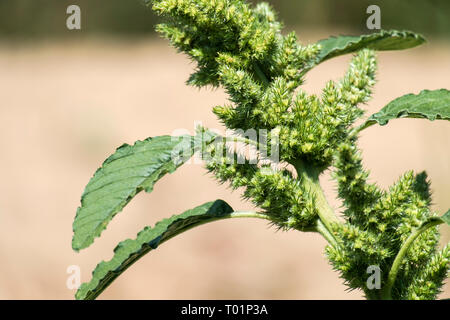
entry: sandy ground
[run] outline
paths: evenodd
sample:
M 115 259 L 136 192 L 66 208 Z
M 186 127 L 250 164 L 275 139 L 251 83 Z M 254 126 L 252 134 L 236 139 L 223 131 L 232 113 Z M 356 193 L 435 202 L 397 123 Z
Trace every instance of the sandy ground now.
M 72 222 L 84 187 L 95 170 L 117 146 L 150 136 L 170 134 L 176 129 L 194 130 L 194 123 L 199 121 L 211 128 L 222 128 L 211 113 L 211 107 L 226 102 L 226 95 L 220 90 L 198 90 L 183 85 L 194 65 L 162 41 L 131 43 L 90 42 L 47 44 L 23 47 L 0 46 L 0 178 L 0 299 L 72 299 L 74 292 L 66 287 L 68 265 L 77 265 L 81 267 L 83 281 L 87 281 L 97 262 L 111 258 L 113 248 L 118 241 L 134 236 L 144 225 L 152 225 L 160 219 L 217 198 L 225 199 L 236 209 L 251 209 L 250 205 L 240 200 L 239 192 L 231 193 L 226 186 L 218 186 L 200 165 L 187 165 L 158 182 L 153 193 L 140 195 L 113 221 L 100 239 L 90 248 L 77 254 L 71 250 Z M 361 292 L 346 292 L 341 280 L 323 257 L 324 240 L 313 234 L 275 232 L 263 222 L 239 220 L 211 224 L 187 233 L 169 242 L 134 265 L 103 294 L 101 298 L 143 299 L 361 299 Z M 450 189 L 450 127 L 448 123 L 407 119 L 394 121 L 387 127 L 372 127 L 363 133 L 361 141 L 366 166 L 371 169 L 373 179 L 386 188 L 408 169 L 427 170 L 433 182 L 435 209 L 442 212 L 450 207 L 448 193 Z M 432 43 L 422 48 L 403 52 L 380 53 L 379 58 L 379 82 L 375 89 L 375 98 L 366 106 L 370 113 L 374 112 L 399 95 L 450 86 L 450 46 Z M 337 79 L 343 74 L 349 60 L 348 55 L 323 64 L 308 75 L 306 89 L 317 94 L 329 78 Z M 333 183 L 325 176 L 324 183 L 330 203 L 337 207 Z M 441 297 L 450 297 L 449 286 Z

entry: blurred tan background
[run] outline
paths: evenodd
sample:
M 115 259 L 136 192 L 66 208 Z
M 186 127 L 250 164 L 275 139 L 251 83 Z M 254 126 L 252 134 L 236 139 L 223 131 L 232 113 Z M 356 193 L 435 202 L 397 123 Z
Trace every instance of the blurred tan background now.
M 152 136 L 170 134 L 176 129 L 194 130 L 194 123 L 199 121 L 211 128 L 223 129 L 210 111 L 213 106 L 224 103 L 227 98 L 222 90 L 193 89 L 184 84 L 195 65 L 168 45 L 166 41 L 154 39 L 77 38 L 26 42 L 0 42 L 0 178 L 0 299 L 72 299 L 75 291 L 66 287 L 68 265 L 80 265 L 83 281 L 88 281 L 96 263 L 112 258 L 112 250 L 119 241 L 132 237 L 146 225 L 151 225 L 163 218 L 218 198 L 224 199 L 237 210 L 251 209 L 251 204 L 241 201 L 239 192 L 232 193 L 225 185 L 219 186 L 200 165 L 188 164 L 159 181 L 151 194 L 140 193 L 113 221 L 93 246 L 77 254 L 71 250 L 72 223 L 83 189 L 96 169 L 119 145 Z M 362 299 L 360 291 L 346 292 L 341 280 L 328 264 L 323 253 L 325 241 L 317 235 L 294 232 L 277 232 L 262 221 L 240 220 L 209 224 L 179 236 L 145 257 L 124 273 L 101 297 L 115 299 Z M 387 188 L 406 170 L 428 171 L 434 193 L 434 209 L 441 212 L 450 208 L 450 126 L 448 122 L 404 119 L 392 121 L 388 126 L 370 128 L 363 132 L 360 142 L 366 167 L 371 169 L 372 179 Z M 369 115 L 398 96 L 423 89 L 450 88 L 450 44 L 439 39 L 431 39 L 426 46 L 406 51 L 380 53 L 378 79 L 373 98 L 366 107 Z M 312 93 L 319 93 L 327 80 L 340 78 L 346 70 L 350 57 L 346 56 L 325 63 L 308 74 L 305 88 Z M 329 28 L 313 32 L 299 31 L 301 40 L 315 41 L 339 32 Z M 339 211 L 339 202 L 335 200 L 335 186 L 327 175 L 323 181 L 329 201 Z M 442 298 L 450 298 L 450 286 L 446 285 Z M 448 233 L 442 237 L 445 244 L 449 239 Z

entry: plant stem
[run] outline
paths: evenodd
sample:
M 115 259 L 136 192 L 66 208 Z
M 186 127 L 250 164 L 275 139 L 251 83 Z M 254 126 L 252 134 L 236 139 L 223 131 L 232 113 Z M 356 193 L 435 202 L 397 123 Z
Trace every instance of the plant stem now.
M 367 121 L 365 122 L 359 126 L 352 129 L 350 133 L 350 136 L 358 134 L 362 131 L 376 124 L 376 121 Z
M 261 219 L 270 220 L 271 221 L 270 217 L 267 215 L 249 211 L 239 211 L 231 213 L 228 217 L 227 215 L 224 219 L 235 218 L 257 218 Z
M 230 214 L 223 216 L 215 217 L 192 225 L 182 230 L 184 231 L 181 232 L 184 232 L 202 225 L 218 221 L 231 219 L 238 218 L 255 218 L 267 220 L 272 221 L 272 219 L 267 215 L 255 212 L 249 211 L 237 211 Z M 166 237 L 163 241 L 160 242 L 161 244 L 168 240 L 169 240 L 173 237 Z M 173 236 L 174 237 L 179 234 L 174 234 Z
M 297 161 L 294 165 L 302 184 L 304 184 L 315 197 L 316 205 L 318 210 L 319 220 L 316 229 L 330 244 L 336 247 L 338 243 L 335 238 L 332 231 L 333 229 L 332 224 L 340 224 L 340 222 L 329 204 L 321 187 L 319 180 L 320 170 L 314 167 L 307 166 L 301 161 Z
M 329 204 L 319 183 L 317 178 L 317 180 L 307 181 L 307 185 L 310 187 L 310 191 L 315 195 L 316 202 L 321 220 L 330 232 L 331 230 L 331 223 L 340 223 L 333 210 Z
M 331 234 L 320 219 L 319 219 L 317 223 L 316 231 L 322 235 L 328 242 L 329 244 L 335 248 L 338 247 L 338 244 L 332 233 Z
M 381 294 L 381 298 L 387 300 L 392 300 L 392 289 L 395 283 L 396 278 L 402 264 L 404 258 L 410 247 L 416 238 L 421 234 L 427 230 L 433 227 L 443 223 L 443 221 L 437 218 L 433 217 L 427 221 L 422 224 L 419 228 L 415 229 L 403 244 L 398 253 L 393 263 L 388 276 L 386 284 L 382 290 Z

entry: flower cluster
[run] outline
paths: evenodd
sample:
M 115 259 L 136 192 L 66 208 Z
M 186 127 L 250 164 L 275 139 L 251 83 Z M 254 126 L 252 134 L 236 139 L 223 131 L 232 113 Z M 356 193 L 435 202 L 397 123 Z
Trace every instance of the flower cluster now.
M 275 170 L 269 165 L 262 165 L 250 164 L 246 158 L 236 152 L 230 152 L 221 142 L 209 145 L 211 158 L 207 163 L 207 169 L 215 174 L 216 178 L 221 182 L 229 181 L 233 189 L 244 187 L 243 197 L 252 201 L 255 205 L 263 210 L 279 228 L 305 230 L 311 229 L 315 224 L 318 217 L 317 208 L 314 197 L 304 185 L 300 179 L 295 179 L 288 170 Z
M 334 226 L 334 234 L 340 245 L 339 247 L 327 246 L 327 254 L 334 268 L 339 271 L 349 287 L 363 289 L 368 298 L 381 299 L 380 290 L 370 290 L 365 283 L 367 266 L 376 265 L 383 271 L 382 286 L 386 283 L 389 270 L 398 252 L 412 232 L 434 215 L 430 210 L 431 198 L 429 183 L 425 172 L 416 175 L 411 171 L 402 176 L 388 191 L 382 191 L 375 185 L 367 182 L 368 174 L 362 167 L 360 154 L 353 142 L 342 143 L 339 147 L 336 158 L 334 176 L 338 182 L 339 195 L 344 201 L 346 208 L 344 212 L 346 223 Z M 439 252 L 437 250 L 439 236 L 436 226 L 422 233 L 409 249 L 403 262 L 392 292 L 392 299 L 435 299 L 446 278 L 450 255 L 448 247 Z

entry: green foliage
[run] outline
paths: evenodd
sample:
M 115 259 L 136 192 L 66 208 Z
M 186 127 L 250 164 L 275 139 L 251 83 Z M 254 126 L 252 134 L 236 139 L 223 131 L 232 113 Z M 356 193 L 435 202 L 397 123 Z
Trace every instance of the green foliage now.
M 446 225 L 450 225 L 450 210 L 448 211 L 441 217 L 440 218 L 442 222 L 448 224 Z
M 178 167 L 188 160 L 200 145 L 196 144 L 194 137 L 188 136 L 173 137 L 169 136 L 162 136 L 138 141 L 132 146 L 125 144 L 118 148 L 115 153 L 108 158 L 93 176 L 86 187 L 81 200 L 81 205 L 78 209 L 73 225 L 74 234 L 72 246 L 75 251 L 88 247 L 101 233 L 113 217 L 124 208 L 133 197 L 141 191 L 151 192 L 155 183 L 165 174 L 174 172 Z M 205 142 L 212 138 L 208 137 Z
M 165 219 L 159 222 L 152 228 L 146 227 L 138 233 L 137 238 L 133 240 L 129 239 L 122 242 L 114 249 L 114 257 L 109 261 L 99 263 L 93 272 L 93 277 L 89 283 L 84 283 L 79 289 L 76 294 L 76 299 L 94 299 L 113 281 L 129 267 L 147 253 L 153 250 L 166 241 L 194 227 L 207 223 L 219 220 L 224 219 L 234 211 L 228 204 L 221 200 L 207 203 L 185 212 L 179 215 L 175 215 L 168 219 Z
M 160 176 L 174 170 L 191 156 L 192 151 L 201 151 L 210 156 L 206 159 L 206 168 L 222 183 L 229 182 L 233 189 L 242 188 L 244 196 L 261 210 L 251 213 L 223 212 L 226 218 L 249 217 L 266 219 L 278 228 L 320 233 L 329 243 L 326 253 L 334 269 L 338 271 L 350 289 L 361 289 L 368 299 L 431 299 L 436 297 L 446 278 L 450 259 L 448 247 L 438 251 L 439 234 L 436 226 L 449 221 L 449 212 L 440 218 L 430 210 L 431 195 L 426 173 L 407 172 L 387 191 L 369 182 L 369 172 L 363 168 L 361 154 L 357 145 L 359 130 L 353 124 L 365 114 L 360 105 L 368 101 L 375 83 L 376 65 L 375 50 L 405 49 L 421 44 L 425 39 L 411 32 L 387 31 L 364 36 L 332 38 L 307 45 L 299 43 L 294 33 L 283 35 L 273 10 L 265 3 L 252 7 L 242 0 L 153 0 L 153 9 L 167 21 L 156 28 L 179 50 L 196 62 L 197 69 L 187 82 L 195 86 L 222 86 L 230 96 L 230 104 L 216 107 L 212 110 L 228 129 L 266 131 L 266 143 L 238 136 L 232 138 L 258 147 L 260 153 L 255 162 L 225 143 L 229 141 L 200 128 L 196 137 L 159 137 L 121 148 L 105 162 L 88 185 L 74 224 L 74 249 L 85 248 L 105 228 L 107 223 L 142 189 L 150 191 Z M 129 240 L 116 248 L 114 260 L 100 264 L 94 272 L 93 280 L 80 288 L 77 298 L 94 298 L 117 276 L 161 241 L 186 229 L 174 221 L 187 219 L 191 228 L 201 221 L 217 220 L 217 215 L 210 217 L 209 204 L 200 210 L 169 219 L 152 229 L 145 229 L 136 240 Z M 447 90 L 439 90 L 399 98 L 368 120 L 383 123 L 406 114 L 430 119 L 439 118 L 445 119 L 450 112 Z M 300 88 L 305 73 L 320 62 L 345 53 L 354 53 L 348 70 L 340 81 L 327 83 L 320 96 L 309 94 Z M 338 197 L 343 200 L 342 220 L 329 205 L 319 182 L 319 176 L 326 170 L 331 170 L 337 185 Z M 377 265 L 381 270 L 381 289 L 368 289 L 366 269 Z M 279 158 L 285 166 L 274 167 L 261 153 L 273 156 L 267 145 L 278 146 Z M 183 156 L 174 158 L 182 150 Z
M 423 118 L 433 121 L 437 119 L 444 120 L 450 120 L 450 91 L 445 89 L 438 90 L 424 90 L 417 95 L 412 94 L 408 94 L 398 98 L 390 102 L 381 110 L 377 113 L 370 116 L 361 128 L 361 130 L 377 123 L 381 125 L 386 125 L 390 120 L 398 118 Z
M 385 50 L 399 50 L 411 48 L 422 44 L 426 41 L 422 36 L 408 31 L 383 30 L 378 33 L 373 33 L 368 35 L 356 36 L 349 36 L 331 37 L 318 42 L 321 46 L 321 48 L 318 59 L 321 62 L 340 55 L 355 52 L 364 48 L 382 51 Z

